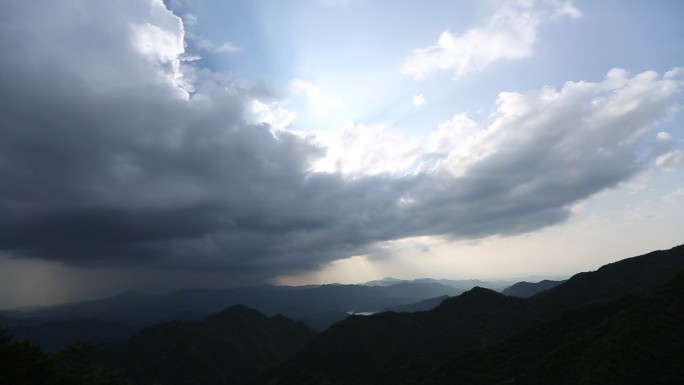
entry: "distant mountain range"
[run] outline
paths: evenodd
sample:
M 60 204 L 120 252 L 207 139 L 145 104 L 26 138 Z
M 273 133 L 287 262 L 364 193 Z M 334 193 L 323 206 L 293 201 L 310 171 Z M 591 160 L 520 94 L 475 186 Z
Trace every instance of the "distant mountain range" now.
M 72 303 L 42 308 L 27 312 L 6 311 L 0 314 L 0 326 L 8 327 L 13 336 L 31 341 L 46 350 L 51 351 L 81 339 L 100 343 L 121 341 L 146 326 L 172 320 L 196 321 L 208 315 L 237 304 L 250 307 L 270 316 L 279 314 L 302 321 L 321 332 L 334 323 L 346 318 L 349 312 L 376 312 L 396 306 L 412 304 L 429 298 L 458 295 L 464 290 L 433 282 L 414 283 L 409 281 L 387 286 L 343 285 L 338 284 L 300 287 L 278 286 L 262 286 L 221 290 L 191 289 L 174 292 L 166 295 L 155 295 L 127 292 L 114 297 L 101 300 Z
M 114 297 L 98 300 L 70 303 L 21 311 L 0 311 L 0 325 L 9 328 L 10 333 L 17 338 L 29 340 L 47 351 L 52 351 L 79 340 L 106 343 L 122 341 L 148 325 L 174 320 L 197 321 L 208 315 L 237 304 L 248 306 L 269 315 L 281 314 L 305 323 L 317 331 L 323 331 L 333 324 L 345 319 L 350 312 L 367 313 L 386 311 L 406 312 L 427 311 L 437 306 L 447 297 L 457 295 L 476 286 L 486 287 L 515 296 L 522 284 L 527 290 L 522 296 L 548 288 L 547 280 L 539 283 L 520 283 L 507 287 L 511 281 L 425 279 L 404 280 L 388 277 L 359 285 L 346 285 L 338 284 L 295 287 L 285 286 L 261 286 L 219 290 L 197 289 L 182 290 L 165 295 L 155 295 L 132 292 L 124 292 Z
M 387 312 L 365 317 L 352 316 L 319 334 L 284 364 L 253 381 L 253 385 L 320 384 L 504 384 L 646 383 L 679 384 L 684 377 L 684 321 L 684 275 L 674 275 L 684 270 L 684 245 L 665 251 L 658 251 L 607 265 L 594 272 L 577 274 L 564 283 L 527 299 L 508 296 L 483 288 L 475 288 L 458 296 L 444 300 L 438 307 L 428 312 L 408 313 Z
M 64 304 L 42 308 L 31 312 L 8 314 L 16 318 L 23 316 L 53 320 L 75 318 L 97 318 L 108 321 L 135 324 L 152 323 L 181 311 L 211 314 L 236 304 L 241 304 L 258 310 L 268 315 L 281 314 L 290 317 L 306 316 L 331 311 L 343 311 L 370 312 L 382 310 L 387 307 L 410 303 L 442 295 L 456 295 L 466 290 L 432 282 L 420 283 L 403 282 L 392 285 L 383 286 L 347 285 L 337 284 L 299 287 L 281 286 L 263 286 L 216 290 L 204 289 L 188 289 L 175 292 L 163 296 L 128 292 L 107 299 Z
M 488 288 L 493 290 L 500 291 L 508 287 L 517 282 L 516 280 L 480 280 L 476 279 L 460 280 L 422 278 L 410 280 L 400 279 L 390 277 L 386 277 L 381 279 L 370 281 L 360 284 L 366 286 L 390 286 L 402 283 L 433 284 L 439 284 L 452 287 L 462 291 L 467 291 L 476 286 L 481 287 Z
M 74 384 L 86 383 L 94 375 L 100 385 L 122 385 L 120 376 L 126 377 L 132 385 L 155 384 L 239 385 L 374 384 L 436 385 L 447 384 L 681 384 L 684 371 L 684 245 L 665 251 L 658 251 L 606 265 L 594 272 L 582 273 L 527 299 L 476 286 L 458 296 L 437 296 L 409 305 L 392 305 L 390 310 L 367 316 L 349 315 L 338 305 L 319 306 L 301 317 L 324 324 L 338 317 L 344 318 L 320 333 L 281 315 L 270 316 L 238 304 L 204 318 L 196 309 L 172 313 L 171 318 L 186 318 L 143 328 L 122 341 L 96 348 L 100 363 L 114 372 L 107 371 L 78 357 L 85 357 L 83 347 L 70 348 L 51 357 L 70 357 L 69 365 L 82 365 Z M 283 300 L 296 298 L 304 292 L 315 306 L 327 296 L 344 304 L 381 306 L 381 299 L 407 298 L 412 291 L 425 295 L 444 285 L 433 283 L 400 282 L 386 287 L 375 285 L 371 287 L 340 285 L 300 288 L 265 287 L 249 289 L 248 293 L 266 292 Z M 0 365 L 0 382 L 25 383 L 14 379 L 52 376 L 47 358 L 26 343 L 12 343 L 0 330 L 0 358 L 14 365 Z M 109 305 L 145 302 L 150 298 L 130 293 L 101 303 L 74 304 L 70 309 L 111 310 Z M 198 299 L 194 294 L 217 291 L 183 291 L 170 296 L 176 301 L 179 297 Z M 197 310 L 216 305 L 215 298 L 210 296 Z M 61 376 L 74 372 L 62 363 L 56 373 Z M 89 320 L 82 328 L 97 328 L 101 321 Z M 541 283 L 532 287 L 537 291 L 550 283 Z M 32 314 L 42 321 L 47 313 Z M 371 293 L 372 298 L 356 298 Z

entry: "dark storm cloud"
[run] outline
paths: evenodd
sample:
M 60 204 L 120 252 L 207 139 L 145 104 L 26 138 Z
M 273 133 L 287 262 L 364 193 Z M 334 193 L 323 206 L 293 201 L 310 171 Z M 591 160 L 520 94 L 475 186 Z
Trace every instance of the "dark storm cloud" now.
M 630 177 L 641 168 L 635 138 L 672 107 L 681 82 L 673 73 L 668 77 L 646 76 L 630 78 L 615 73 L 603 83 L 567 85 L 552 98 L 548 91 L 501 97 L 497 118 L 472 140 L 471 147 L 489 151 L 488 155 L 466 163 L 465 172 L 454 174 L 448 156 L 438 168 L 414 175 L 346 176 L 310 171 L 312 162 L 326 154 L 310 137 L 249 123 L 246 107 L 259 90 L 247 89 L 222 77 L 179 62 L 175 58 L 181 22 L 156 2 L 130 1 L 113 2 L 5 2 L 0 5 L 0 48 L 5 54 L 0 62 L 0 250 L 16 257 L 32 257 L 86 266 L 137 265 L 174 269 L 220 270 L 268 274 L 314 268 L 326 262 L 371 250 L 374 243 L 418 235 L 441 235 L 462 238 L 527 232 L 566 220 L 570 205 Z M 635 101 L 635 107 L 622 111 L 619 106 Z M 150 40 L 161 48 L 148 52 Z

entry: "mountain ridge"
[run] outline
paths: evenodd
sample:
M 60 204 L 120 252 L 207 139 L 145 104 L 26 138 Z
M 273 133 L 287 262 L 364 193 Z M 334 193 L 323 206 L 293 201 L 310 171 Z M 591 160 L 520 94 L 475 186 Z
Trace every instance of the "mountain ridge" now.
M 684 375 L 684 335 L 684 245 L 656 251 L 603 266 L 595 271 L 578 273 L 560 285 L 527 298 L 509 296 L 487 288 L 477 287 L 445 299 L 431 310 L 414 312 L 386 311 L 367 316 L 349 315 L 320 333 L 281 314 L 269 315 L 243 304 L 229 306 L 193 322 L 175 320 L 146 327 L 123 342 L 97 348 L 98 356 L 107 368 L 123 372 L 134 385 L 152 384 L 171 385 L 189 384 L 242 385 L 372 384 L 385 383 L 405 385 L 463 383 L 475 385 L 528 384 L 608 384 L 641 383 L 678 384 Z M 402 283 L 391 289 L 377 287 L 375 292 L 402 294 L 414 284 Z M 332 299 L 325 295 L 345 286 L 333 285 L 321 289 L 317 287 L 319 299 Z M 282 292 L 270 286 L 254 289 L 271 296 Z M 288 295 L 310 294 L 307 289 L 285 289 Z M 177 313 L 177 318 L 199 318 L 199 312 Z M 364 295 L 369 289 L 356 287 L 351 293 Z M 427 290 L 440 286 L 429 284 L 420 287 Z M 197 292 L 180 293 L 192 298 Z M 326 316 L 338 317 L 340 313 L 332 312 Z
M 464 351 L 493 344 L 554 319 L 565 320 L 579 308 L 596 305 L 596 311 L 587 312 L 588 316 L 603 315 L 597 320 L 598 324 L 615 312 L 623 311 L 636 298 L 664 283 L 678 271 L 684 271 L 684 245 L 667 250 L 661 250 L 609 264 L 595 271 L 576 274 L 562 284 L 527 299 L 507 296 L 484 288 L 476 287 L 458 296 L 447 299 L 431 311 L 414 313 L 381 313 L 366 317 L 349 317 L 314 337 L 305 347 L 268 376 L 258 378 L 261 384 L 275 385 L 316 384 L 371 384 L 380 383 L 419 384 L 427 373 L 436 370 L 445 358 Z
M 543 280 L 538 282 L 532 282 L 522 281 L 508 287 L 501 291 L 505 295 L 527 298 L 531 297 L 543 291 L 553 288 L 566 281 L 547 280 Z
M 34 312 L 21 314 L 37 318 L 42 318 L 52 321 L 80 318 L 98 318 L 106 321 L 133 324 L 150 324 L 176 313 L 186 311 L 209 314 L 236 304 L 244 304 L 270 315 L 280 313 L 293 318 L 316 314 L 328 311 L 378 311 L 391 306 L 413 303 L 425 299 L 445 295 L 454 295 L 460 293 L 458 289 L 435 283 L 401 283 L 385 287 L 372 287 L 360 285 L 328 285 L 297 287 L 265 286 L 233 289 L 189 289 L 177 291 L 162 296 L 142 294 L 129 295 L 120 295 L 102 300 L 77 302 L 47 307 Z
M 517 385 L 554 384 L 637 384 L 649 383 L 666 384 L 679 384 L 684 376 L 684 364 L 680 359 L 684 354 L 684 325 L 680 322 L 684 315 L 684 271 L 681 271 L 669 280 L 641 294 L 628 295 L 617 299 L 593 302 L 572 308 L 534 327 L 516 334 L 498 343 L 456 353 L 427 374 L 421 385 L 438 385 L 446 383 L 467 383 L 473 385 L 491 385 L 504 383 Z
M 288 319 L 280 315 L 269 317 L 258 311 L 242 305 L 235 305 L 211 315 L 198 322 L 171 321 L 146 328 L 121 343 L 105 348 L 101 351 L 102 361 L 107 367 L 121 371 L 133 385 L 159 383 L 167 385 L 195 384 L 200 385 L 243 384 L 255 374 L 285 359 L 305 344 L 316 332 L 299 322 Z

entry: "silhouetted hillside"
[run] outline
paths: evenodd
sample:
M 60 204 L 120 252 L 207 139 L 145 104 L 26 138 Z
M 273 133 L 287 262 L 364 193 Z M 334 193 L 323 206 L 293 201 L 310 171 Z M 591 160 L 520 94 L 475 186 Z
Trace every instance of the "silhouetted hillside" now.
M 526 301 L 518 298 L 508 297 L 488 289 L 475 288 L 459 296 L 445 300 L 439 307 L 430 312 L 404 313 L 386 312 L 370 316 L 352 316 L 332 326 L 326 331 L 315 337 L 272 378 L 259 378 L 253 384 L 318 384 L 322 383 L 339 384 L 403 384 L 421 377 L 425 370 L 450 352 L 469 346 L 485 338 L 501 337 L 513 332 L 528 322 L 521 314 Z
M 16 340 L 27 340 L 48 352 L 60 349 L 69 344 L 73 344 L 81 340 L 85 340 L 94 343 L 112 343 L 122 341 L 141 329 L 144 326 L 106 322 L 96 319 L 79 319 L 75 320 L 60 321 L 30 326 L 19 326 L 8 329 L 10 333 Z
M 107 370 L 97 363 L 94 357 L 92 348 L 89 344 L 81 343 L 67 347 L 54 354 L 49 355 L 27 341 L 13 340 L 5 329 L 0 328 L 0 385 L 129 385 L 129 382 L 117 373 Z
M 445 295 L 439 297 L 427 299 L 416 303 L 404 305 L 400 305 L 388 308 L 382 311 L 407 312 L 428 311 L 440 305 L 443 301 L 450 297 Z
M 445 300 L 440 306 L 428 312 L 408 313 L 382 313 L 367 317 L 351 317 L 333 326 L 316 337 L 284 365 L 258 380 L 260 384 L 418 384 L 430 373 L 448 372 L 451 360 L 447 361 L 446 368 L 442 365 L 450 356 L 465 360 L 470 356 L 462 356 L 463 352 L 500 343 L 515 335 L 520 335 L 521 345 L 508 351 L 484 371 L 477 371 L 479 359 L 487 362 L 489 355 L 473 356 L 464 365 L 474 365 L 472 371 L 453 365 L 462 372 L 462 381 L 453 382 L 450 375 L 435 378 L 434 384 L 461 383 L 477 383 L 475 379 L 486 379 L 496 375 L 488 372 L 509 373 L 536 356 L 558 348 L 562 357 L 575 363 L 571 353 L 600 336 L 607 320 L 617 314 L 627 313 L 637 297 L 668 280 L 675 273 L 684 269 L 684 246 L 656 252 L 607 265 L 594 272 L 577 274 L 566 282 L 529 299 L 510 297 L 482 288 L 475 288 L 459 296 Z M 613 346 L 630 343 L 626 336 L 617 332 Z M 573 367 L 565 361 L 552 359 L 538 370 L 552 367 L 552 363 Z M 666 301 L 660 301 L 664 307 L 654 311 L 670 311 Z M 653 349 L 666 349 L 670 343 L 664 343 Z M 647 348 L 651 345 L 646 343 L 633 348 Z M 530 376 L 538 375 L 531 369 Z
M 384 287 L 370 287 L 359 285 L 330 285 L 295 287 L 281 286 L 261 286 L 220 290 L 192 289 L 182 290 L 162 296 L 128 292 L 107 299 L 64 304 L 42 308 L 32 312 L 4 311 L 5 317 L 0 317 L 0 326 L 8 327 L 13 334 L 27 339 L 49 351 L 55 350 L 78 340 L 85 340 L 97 343 L 106 342 L 118 342 L 145 326 L 172 320 L 197 321 L 207 315 L 237 304 L 242 304 L 270 315 L 283 314 L 291 318 L 301 320 L 319 332 L 324 330 L 334 323 L 344 319 L 349 311 L 362 312 L 376 312 L 391 306 L 415 303 L 426 298 L 459 294 L 460 290 L 434 282 L 415 283 L 402 282 Z M 84 323 L 83 319 L 90 319 L 89 323 Z
M 657 251 L 605 265 L 595 271 L 576 274 L 559 286 L 542 292 L 531 298 L 536 307 L 549 311 L 558 310 L 587 302 L 614 299 L 625 295 L 642 293 L 666 281 L 679 271 L 684 270 L 684 244 L 671 249 Z
M 514 296 L 524 298 L 528 298 L 533 296 L 541 292 L 555 287 L 564 282 L 565 281 L 543 280 L 542 281 L 534 283 L 523 281 L 515 284 L 503 290 L 502 294 L 510 296 Z
M 489 347 L 457 353 L 428 375 L 423 385 L 462 384 L 482 385 L 505 384 L 680 384 L 684 376 L 684 301 L 684 274 L 679 274 L 670 281 L 641 296 L 627 296 L 620 299 L 602 302 L 596 302 L 566 311 L 551 320 Z
M 146 328 L 122 343 L 114 346 L 103 353 L 104 361 L 108 367 L 120 370 L 134 384 L 183 385 L 187 384 L 228 385 L 241 384 L 260 372 L 284 360 L 305 344 L 316 333 L 305 325 L 278 315 L 270 318 L 256 311 L 243 306 L 237 305 L 195 323 L 175 321 Z
M 182 304 L 192 303 L 199 309 L 209 308 L 229 298 L 244 298 L 272 309 L 282 305 L 293 311 L 318 310 L 304 315 L 326 323 L 337 317 L 344 318 L 319 334 L 302 324 L 278 315 L 270 318 L 244 306 L 234 306 L 197 322 L 174 321 L 146 328 L 120 344 L 101 349 L 104 362 L 111 368 L 121 369 L 134 385 L 153 384 L 251 384 L 255 385 L 374 384 L 626 384 L 636 383 L 679 384 L 684 376 L 684 321 L 684 271 L 684 249 L 684 245 L 669 250 L 654 252 L 607 265 L 594 272 L 580 273 L 559 285 L 529 298 L 508 296 L 480 287 L 444 300 L 432 310 L 412 313 L 383 312 L 369 316 L 347 316 L 338 309 L 364 311 L 385 301 L 414 295 L 418 297 L 443 289 L 443 285 L 403 283 L 385 287 L 334 285 L 301 288 L 268 286 L 226 291 L 182 291 L 147 302 L 150 298 L 131 296 L 137 307 L 146 302 L 154 307 L 147 315 Z M 32 349 L 12 343 L 14 362 L 40 368 L 46 361 L 32 353 Z M 100 303 L 95 305 L 111 311 L 116 308 Z M 128 303 L 124 296 L 110 301 Z M 194 318 L 196 313 L 180 313 Z
M 332 325 L 338 322 L 343 320 L 349 316 L 349 313 L 345 312 L 337 311 L 327 311 L 329 312 L 324 312 L 300 317 L 296 317 L 295 320 L 305 323 L 306 325 L 319 332 L 323 331 L 327 329 Z

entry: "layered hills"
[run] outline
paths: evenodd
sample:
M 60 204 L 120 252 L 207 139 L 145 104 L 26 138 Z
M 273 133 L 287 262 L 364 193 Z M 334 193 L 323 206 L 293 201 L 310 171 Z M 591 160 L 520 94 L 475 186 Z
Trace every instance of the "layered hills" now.
M 555 380 L 544 383 L 576 383 L 572 381 L 563 381 L 561 367 L 574 367 L 579 373 L 572 379 L 589 381 L 593 378 L 591 374 L 609 368 L 602 374 L 605 381 L 611 372 L 629 364 L 621 359 L 619 346 L 634 343 L 631 360 L 640 364 L 643 371 L 661 370 L 667 378 L 675 377 L 684 378 L 681 364 L 672 359 L 660 360 L 661 353 L 671 349 L 682 354 L 680 341 L 684 323 L 675 321 L 684 319 L 679 279 L 668 282 L 676 272 L 684 270 L 684 245 L 665 251 L 658 251 L 607 265 L 594 272 L 577 274 L 564 283 L 527 299 L 506 296 L 484 288 L 475 288 L 457 297 L 446 299 L 436 308 L 428 312 L 410 313 L 383 313 L 367 317 L 351 317 L 320 333 L 298 353 L 278 368 L 257 380 L 261 384 L 433 384 L 478 384 L 521 383 L 545 373 Z M 594 366 L 588 366 L 592 357 L 598 360 L 598 351 L 607 354 Z M 648 318 L 659 312 L 665 314 L 656 321 Z M 630 339 L 628 333 L 646 333 L 635 339 Z M 640 323 L 652 325 L 642 330 L 638 329 Z M 597 383 L 625 383 L 619 381 Z
M 421 383 L 427 385 L 450 384 L 624 384 L 679 384 L 684 378 L 684 333 L 684 273 L 680 273 L 665 283 L 641 295 L 622 297 L 618 299 L 592 303 L 570 309 L 549 320 L 494 344 L 455 353 L 432 370 Z
M 340 309 L 357 310 L 374 309 L 386 303 L 378 300 L 377 293 L 385 293 L 385 298 L 398 298 L 401 292 L 405 297 L 416 282 L 349 288 L 343 286 L 275 289 L 269 286 L 257 289 L 283 301 L 306 293 L 310 304 L 330 302 L 301 316 L 333 323 L 336 317 L 345 318 L 319 333 L 300 322 L 240 305 L 230 306 L 203 318 L 198 310 L 216 306 L 215 298 L 210 296 L 194 308 L 167 316 L 174 320 L 145 327 L 123 341 L 98 347 L 96 351 L 99 363 L 112 372 L 103 371 L 96 365 L 88 364 L 82 374 L 104 373 L 119 385 L 124 377 L 133 385 L 213 384 L 217 385 L 398 384 L 412 385 L 463 384 L 680 384 L 684 377 L 684 250 L 684 245 L 608 264 L 593 272 L 582 273 L 526 299 L 477 286 L 457 296 L 433 296 L 408 306 L 398 304 L 385 306 L 395 311 L 381 311 L 372 315 L 348 315 Z M 16 369 L 32 367 L 21 363 L 28 351 L 49 369 L 51 360 L 26 343 L 10 342 L 5 335 L 0 355 L 16 361 L 8 375 L 0 370 L 0 378 L 16 378 Z M 335 294 L 340 287 L 353 295 L 342 302 Z M 172 297 L 200 298 L 187 291 Z M 40 313 L 31 322 L 45 319 L 46 313 Z M 423 290 L 420 296 L 429 295 L 433 291 Z M 22 372 L 30 379 L 31 370 Z M 134 296 L 134 302 L 145 298 Z M 387 296 L 389 289 L 395 297 Z
M 333 284 L 329 285 L 295 287 L 283 286 L 261 286 L 219 290 L 197 289 L 182 290 L 165 295 L 155 295 L 127 292 L 111 298 L 53 306 L 26 312 L 4 312 L 0 314 L 0 326 L 8 327 L 15 338 L 27 339 L 49 351 L 58 349 L 69 343 L 74 343 L 80 339 L 101 343 L 119 342 L 145 327 L 158 323 L 173 320 L 196 321 L 208 315 L 238 304 L 250 307 L 270 316 L 279 314 L 302 321 L 319 331 L 324 330 L 332 324 L 345 318 L 349 312 L 378 312 L 390 307 L 411 304 L 427 299 L 445 295 L 450 296 L 459 294 L 465 290 L 434 282 L 400 282 L 394 285 L 382 286 L 348 285 Z
M 457 295 L 470 288 L 458 288 L 433 282 L 418 283 L 410 282 L 402 282 L 386 286 L 347 285 L 337 284 L 298 287 L 286 286 L 261 286 L 227 289 L 186 289 L 163 295 L 154 295 L 129 292 L 107 299 L 58 305 L 20 314 L 15 313 L 11 314 L 15 317 L 27 316 L 47 320 L 83 318 L 96 318 L 112 322 L 135 324 L 155 323 L 162 319 L 181 312 L 190 312 L 208 315 L 237 304 L 244 305 L 258 310 L 267 315 L 281 314 L 290 317 L 303 317 L 331 311 L 353 312 L 376 312 L 388 307 L 407 304 L 444 295 Z
M 160 384 L 173 385 L 200 384 L 215 385 L 244 383 L 256 374 L 281 362 L 290 356 L 314 336 L 315 332 L 305 325 L 279 315 L 268 317 L 257 311 L 238 304 L 213 315 L 209 316 L 198 322 L 173 321 L 144 329 L 120 344 L 103 348 L 100 354 L 105 365 L 122 373 L 133 384 Z

